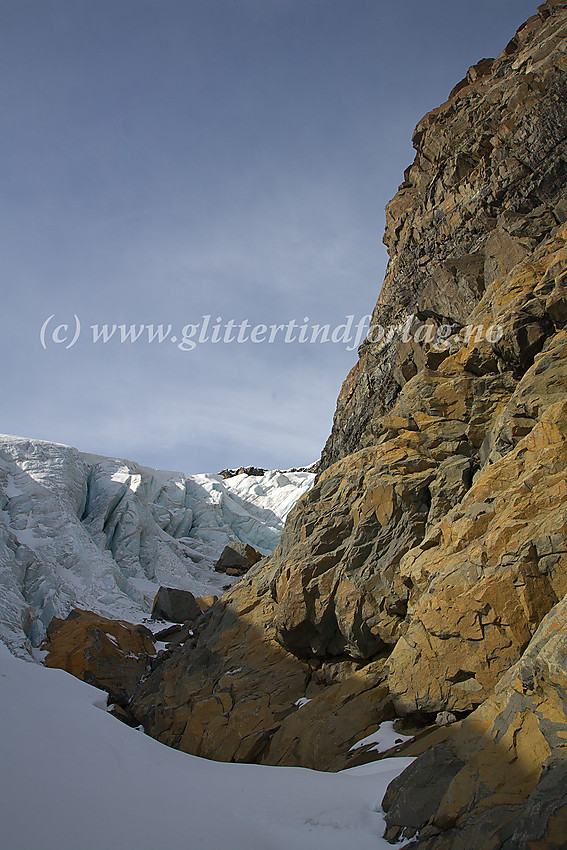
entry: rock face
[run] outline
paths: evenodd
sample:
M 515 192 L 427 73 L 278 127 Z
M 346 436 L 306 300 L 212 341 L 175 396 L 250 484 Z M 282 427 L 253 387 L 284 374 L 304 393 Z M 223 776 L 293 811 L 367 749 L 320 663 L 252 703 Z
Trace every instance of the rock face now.
M 427 114 L 416 126 L 413 138 L 416 155 L 397 194 L 387 207 L 385 241 L 390 257 L 384 285 L 372 319 L 375 340 L 384 328 L 383 342 L 365 342 L 361 348 L 359 361 L 349 375 L 339 396 L 333 429 L 322 456 L 320 469 L 374 441 L 372 421 L 391 408 L 405 383 L 424 365 L 424 352 L 412 342 L 389 343 L 387 329 L 404 323 L 410 314 L 469 325 L 470 315 L 490 284 L 506 275 L 567 217 L 564 189 L 567 167 L 564 156 L 565 114 L 564 2 L 547 2 L 520 29 L 497 60 L 484 60 L 472 67 L 445 104 Z M 538 326 L 544 317 L 532 315 L 524 324 Z M 538 337 L 534 326 L 529 334 Z
M 212 607 L 192 639 L 155 670 L 134 695 L 131 709 L 149 732 L 166 743 L 209 757 L 335 769 L 349 765 L 349 748 L 392 716 L 405 715 L 419 725 L 450 714 L 462 721 L 439 747 L 422 755 L 388 795 L 390 835 L 421 830 L 417 844 L 429 849 L 564 847 L 565 734 L 565 648 L 567 572 L 567 126 L 567 3 L 549 0 L 522 26 L 499 57 L 475 64 L 445 103 L 421 120 L 413 137 L 417 155 L 387 213 L 386 242 L 391 257 L 370 333 L 340 394 L 332 433 L 322 455 L 317 482 L 290 513 L 280 547 Z M 414 813 L 405 803 L 422 788 Z
M 162 742 L 201 756 L 229 761 L 305 766 L 323 769 L 340 769 L 353 763 L 348 749 L 385 720 L 395 716 L 384 682 L 384 659 L 378 659 L 367 666 L 345 659 L 327 664 L 306 663 L 288 652 L 278 643 L 273 622 L 274 604 L 268 591 L 270 576 L 262 564 L 250 572 L 246 580 L 209 610 L 196 626 L 194 636 L 149 675 L 135 693 L 129 708 L 149 733 Z
M 419 848 L 464 847 L 494 847 L 510 850 L 535 847 L 564 848 L 567 835 L 567 762 L 565 757 L 567 688 L 567 601 L 563 599 L 543 621 L 522 657 L 500 680 L 493 695 L 468 717 L 450 738 L 415 761 L 389 788 L 383 805 L 387 811 L 388 837 L 393 840 L 402 834 L 412 837 L 419 830 Z
M 111 701 L 124 708 L 140 679 L 148 672 L 151 659 L 156 653 L 151 634 L 145 627 L 102 617 L 91 612 L 74 609 L 64 621 L 54 617 L 47 631 L 47 637 L 41 648 L 47 651 L 45 666 L 61 668 L 88 683 L 107 691 Z

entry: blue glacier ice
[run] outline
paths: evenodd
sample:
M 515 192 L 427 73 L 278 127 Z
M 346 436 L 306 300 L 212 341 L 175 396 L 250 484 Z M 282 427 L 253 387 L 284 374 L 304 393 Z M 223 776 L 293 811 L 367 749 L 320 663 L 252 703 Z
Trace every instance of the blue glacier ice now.
M 19 655 L 40 644 L 52 616 L 65 617 L 73 607 L 87 608 L 105 616 L 137 621 L 147 617 L 159 585 L 188 589 L 197 596 L 218 593 L 235 579 L 214 572 L 213 566 L 226 544 L 237 541 L 250 544 L 263 554 L 270 554 L 279 542 L 286 515 L 300 497 L 312 486 L 314 475 L 308 472 L 267 472 L 260 476 L 241 474 L 227 479 L 215 474 L 192 475 L 151 469 L 130 461 L 81 453 L 72 447 L 45 441 L 0 435 L 0 637 Z

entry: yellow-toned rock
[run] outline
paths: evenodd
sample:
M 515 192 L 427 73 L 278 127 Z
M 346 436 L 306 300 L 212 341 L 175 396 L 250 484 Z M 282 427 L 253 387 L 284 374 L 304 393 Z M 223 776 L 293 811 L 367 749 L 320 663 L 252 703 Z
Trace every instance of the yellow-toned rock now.
M 156 654 L 151 634 L 145 627 L 102 617 L 89 611 L 74 609 L 65 620 L 54 617 L 51 622 L 42 649 L 46 651 L 44 665 L 63 669 L 80 679 L 107 691 L 111 701 L 125 706 L 139 681 L 149 670 L 150 659 Z
M 506 457 L 484 469 L 457 508 L 453 509 L 422 545 L 409 553 L 400 565 L 400 580 L 412 582 L 415 602 L 409 606 L 407 629 L 390 656 L 388 681 L 398 711 L 469 710 L 487 698 L 499 677 L 520 655 L 545 615 L 564 593 L 567 582 L 567 483 L 564 472 L 567 461 L 567 401 L 551 403 L 529 434 Z
M 567 600 L 556 605 L 540 626 L 519 663 L 513 665 L 496 686 L 495 693 L 450 734 L 445 742 L 419 758 L 389 787 L 384 803 L 387 813 L 387 834 L 390 839 L 398 838 L 408 829 L 418 829 L 421 840 L 417 846 L 433 850 L 447 848 L 487 846 L 509 850 L 524 848 L 560 848 L 567 835 L 567 727 L 565 709 L 567 694 Z M 408 805 L 413 793 L 413 814 Z M 445 767 L 441 773 L 438 768 L 443 759 Z

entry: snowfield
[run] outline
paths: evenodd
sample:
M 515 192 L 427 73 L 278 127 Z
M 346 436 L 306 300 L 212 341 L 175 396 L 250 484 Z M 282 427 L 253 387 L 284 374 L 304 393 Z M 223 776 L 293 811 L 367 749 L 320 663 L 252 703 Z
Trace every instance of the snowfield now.
M 392 850 L 381 837 L 384 827 L 380 804 L 387 785 L 412 759 L 388 759 L 333 775 L 304 769 L 218 763 L 194 757 L 169 748 L 116 720 L 105 711 L 106 695 L 66 673 L 15 658 L 0 643 L 0 695 L 3 721 L 0 736 L 0 755 L 3 778 L 0 799 L 1 846 L 6 850 L 103 850 L 157 850 L 161 848 L 235 850 Z
M 226 544 L 237 541 L 251 544 L 263 554 L 271 554 L 279 542 L 286 515 L 300 496 L 311 488 L 315 475 L 305 472 L 268 472 L 261 476 L 240 475 L 224 480 L 219 474 L 189 475 L 146 468 L 129 461 L 81 453 L 66 445 L 2 435 L 0 439 L 0 637 L 16 654 L 27 655 L 30 644 L 38 647 L 53 616 L 65 617 L 74 606 L 82 607 L 108 617 L 138 622 L 148 615 L 160 584 L 189 590 L 196 595 L 219 594 L 236 580 L 214 572 L 213 567 Z

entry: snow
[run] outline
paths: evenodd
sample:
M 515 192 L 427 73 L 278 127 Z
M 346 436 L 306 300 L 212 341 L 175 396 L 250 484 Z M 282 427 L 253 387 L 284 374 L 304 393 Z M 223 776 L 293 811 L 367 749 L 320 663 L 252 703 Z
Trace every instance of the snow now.
M 385 752 L 398 745 L 412 739 L 412 736 L 407 736 L 397 732 L 394 728 L 394 721 L 386 721 L 379 725 L 377 730 L 354 744 L 350 748 L 349 752 L 364 747 L 369 747 L 368 752 L 376 751 L 380 753 Z
M 0 696 L 3 720 L 0 733 L 0 757 L 3 774 L 0 814 L 4 850 L 77 850 L 99 850 L 104 847 L 126 850 L 155 850 L 160 847 L 227 848 L 234 850 L 381 850 L 392 847 L 381 838 L 384 829 L 380 803 L 387 785 L 412 759 L 388 759 L 333 775 L 304 769 L 218 763 L 193 757 L 167 747 L 137 731 L 127 727 L 107 713 L 104 694 L 64 672 L 17 659 L 0 644 Z
M 295 702 L 295 706 L 299 708 L 301 708 L 308 704 L 311 700 L 311 699 L 304 697 L 302 697 Z
M 105 616 L 138 622 L 148 615 L 160 584 L 192 591 L 196 596 L 218 594 L 237 580 L 214 572 L 213 566 L 226 545 L 238 541 L 251 544 L 263 554 L 270 554 L 278 544 L 286 516 L 299 497 L 309 490 L 315 477 L 308 472 L 269 472 L 262 476 L 239 475 L 225 481 L 220 475 L 192 475 L 151 469 L 126 460 L 81 453 L 71 447 L 50 442 L 0 435 L 0 637 L 21 656 L 39 645 L 53 616 L 65 617 L 74 606 L 87 608 Z

